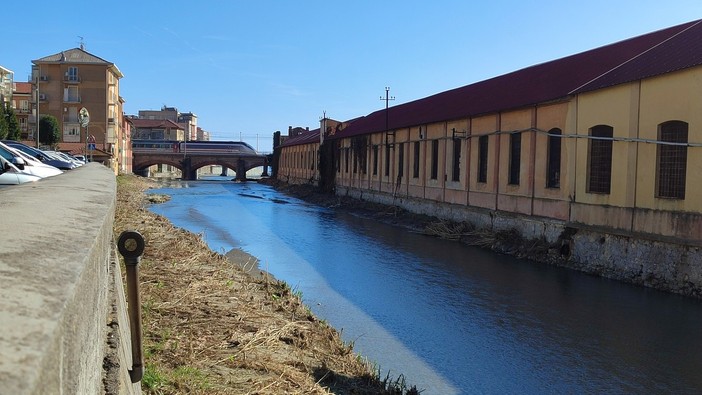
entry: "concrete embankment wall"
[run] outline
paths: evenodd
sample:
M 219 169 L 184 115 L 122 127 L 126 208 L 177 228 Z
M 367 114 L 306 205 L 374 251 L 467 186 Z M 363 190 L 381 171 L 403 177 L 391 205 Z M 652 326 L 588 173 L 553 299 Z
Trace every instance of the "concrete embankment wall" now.
M 113 228 L 116 197 L 116 180 L 110 169 L 98 164 L 89 164 L 78 169 L 34 183 L 0 188 L 0 324 L 0 394 L 55 394 L 140 393 L 139 384 L 132 384 L 127 371 L 131 366 L 128 327 L 119 266 L 116 262 Z
M 377 203 L 398 206 L 411 212 L 457 222 L 464 222 L 493 235 L 501 233 L 511 236 L 509 240 L 497 240 L 491 244 L 496 251 L 511 253 L 518 250 L 520 254 L 542 262 L 567 267 L 595 275 L 694 297 L 702 297 L 702 257 L 699 246 L 660 236 L 645 234 L 631 234 L 610 229 L 596 228 L 550 219 L 404 197 L 397 197 L 384 193 L 337 186 L 336 194 Z

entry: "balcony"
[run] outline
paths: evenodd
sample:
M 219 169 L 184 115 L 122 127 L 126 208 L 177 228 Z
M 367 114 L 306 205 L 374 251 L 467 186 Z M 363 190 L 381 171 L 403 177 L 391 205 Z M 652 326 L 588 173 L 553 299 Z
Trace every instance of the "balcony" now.
M 70 95 L 72 96 L 65 96 L 64 98 L 64 102 L 67 103 L 81 103 L 81 98 L 80 96 L 76 96 Z
M 48 82 L 49 80 L 49 76 L 45 75 L 42 75 L 38 77 L 40 83 L 41 82 Z
M 65 76 L 64 74 L 64 82 L 68 84 L 77 84 L 81 82 L 81 80 L 80 76 L 74 75 L 70 75 L 66 74 Z

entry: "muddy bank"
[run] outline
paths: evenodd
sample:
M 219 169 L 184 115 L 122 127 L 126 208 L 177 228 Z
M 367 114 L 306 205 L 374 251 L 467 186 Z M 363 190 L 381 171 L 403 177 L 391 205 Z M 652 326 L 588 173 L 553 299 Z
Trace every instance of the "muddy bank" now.
M 146 371 L 141 385 L 145 393 L 160 394 L 388 394 L 418 393 L 414 389 L 408 390 L 390 378 L 380 378 L 372 364 L 354 353 L 352 345 L 344 343 L 336 330 L 314 316 L 290 287 L 260 271 L 255 258 L 239 250 L 230 251 L 226 256 L 211 251 L 200 236 L 175 227 L 166 219 L 147 210 L 149 202 L 143 191 L 154 185 L 144 178 L 121 175 L 118 179 L 118 200 L 114 230 L 116 235 L 127 229 L 140 231 L 147 241 L 146 250 L 140 266 Z

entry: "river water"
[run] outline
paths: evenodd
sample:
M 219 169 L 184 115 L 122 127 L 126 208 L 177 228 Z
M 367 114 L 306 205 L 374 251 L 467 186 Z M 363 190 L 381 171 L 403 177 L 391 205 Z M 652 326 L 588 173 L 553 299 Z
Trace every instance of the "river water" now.
M 224 181 L 174 182 L 152 192 L 172 195 L 170 202 L 152 206 L 152 211 L 170 219 L 177 226 L 203 234 L 211 249 L 223 253 L 239 248 L 261 259 L 260 267 L 302 292 L 304 301 L 316 315 L 342 331 L 342 338 L 355 343 L 355 351 L 377 363 L 382 373 L 396 378 L 403 374 L 408 383 L 425 390 L 422 394 L 444 394 L 683 393 L 702 393 L 702 303 L 695 300 L 607 280 L 564 269 L 521 260 L 448 241 L 417 234 L 372 220 L 315 206 L 287 196 L 265 185 Z

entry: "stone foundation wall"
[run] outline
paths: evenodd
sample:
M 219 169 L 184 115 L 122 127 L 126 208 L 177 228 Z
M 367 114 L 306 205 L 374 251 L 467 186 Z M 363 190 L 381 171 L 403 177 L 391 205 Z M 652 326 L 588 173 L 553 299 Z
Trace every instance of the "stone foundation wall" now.
M 592 274 L 621 281 L 694 297 L 702 297 L 702 257 L 699 247 L 673 238 L 644 234 L 633 235 L 616 229 L 595 228 L 548 218 L 528 216 L 505 212 L 404 197 L 395 197 L 386 193 L 337 186 L 336 194 L 381 204 L 397 206 L 411 212 L 450 221 L 467 223 L 478 229 L 495 234 L 517 234 L 509 240 L 498 240 L 491 245 L 496 252 L 508 253 L 542 262 L 570 268 Z

